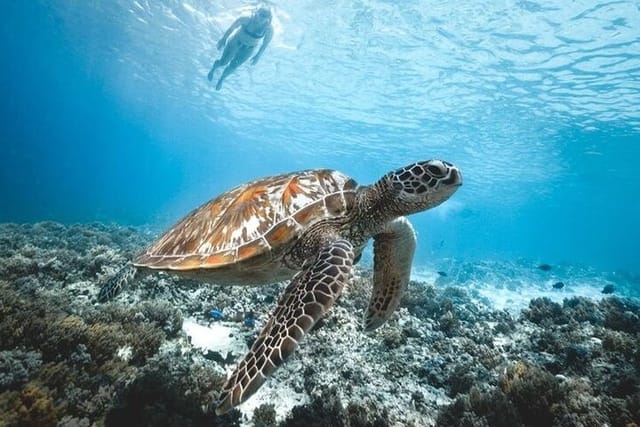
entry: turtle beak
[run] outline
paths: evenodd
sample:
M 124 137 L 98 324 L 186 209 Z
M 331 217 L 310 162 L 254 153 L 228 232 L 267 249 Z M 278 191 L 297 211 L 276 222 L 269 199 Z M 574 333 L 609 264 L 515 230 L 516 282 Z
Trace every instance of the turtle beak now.
M 444 184 L 457 187 L 462 186 L 463 178 L 462 180 L 462 175 L 458 168 L 452 166 L 449 172 L 450 175 L 443 181 Z
M 456 174 L 458 178 L 458 182 L 455 185 L 459 187 L 462 186 L 463 182 L 461 172 L 460 174 L 459 170 L 456 170 L 455 173 Z

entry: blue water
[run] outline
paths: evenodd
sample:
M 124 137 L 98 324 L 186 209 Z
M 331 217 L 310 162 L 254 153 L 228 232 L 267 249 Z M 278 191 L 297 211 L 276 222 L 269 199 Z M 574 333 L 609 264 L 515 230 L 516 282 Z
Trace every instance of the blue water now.
M 369 183 L 388 171 L 419 159 L 442 158 L 459 165 L 466 183 L 445 205 L 412 218 L 420 236 L 416 265 L 453 257 L 465 260 L 498 259 L 585 265 L 608 271 L 640 272 L 640 11 L 638 1 L 524 1 L 482 2 L 350 0 L 323 1 L 293 0 L 273 2 L 275 37 L 258 66 L 243 65 L 218 93 L 205 77 L 217 53 L 215 43 L 234 18 L 249 12 L 255 4 L 232 1 L 113 0 L 105 1 L 32 0 L 4 2 L 0 28 L 2 63 L 0 70 L 0 222 L 32 222 L 46 220 L 73 222 L 104 221 L 162 229 L 204 201 L 247 179 L 298 169 L 326 167 L 342 170 L 362 183 Z

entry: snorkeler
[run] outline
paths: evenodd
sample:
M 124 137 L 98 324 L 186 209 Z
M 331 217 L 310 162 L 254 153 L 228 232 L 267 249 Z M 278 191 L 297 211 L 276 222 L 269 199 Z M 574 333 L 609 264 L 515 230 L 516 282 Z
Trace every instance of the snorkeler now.
M 254 12 L 251 17 L 240 17 L 234 22 L 224 34 L 217 44 L 218 49 L 224 48 L 221 58 L 215 61 L 208 75 L 208 80 L 212 81 L 214 73 L 218 67 L 226 66 L 216 85 L 216 90 L 220 90 L 224 79 L 232 73 L 249 58 L 257 45 L 262 41 L 261 47 L 251 60 L 252 65 L 256 64 L 269 43 L 273 35 L 273 28 L 271 24 L 272 15 L 269 9 L 261 7 Z M 231 39 L 227 41 L 229 37 L 237 28 Z

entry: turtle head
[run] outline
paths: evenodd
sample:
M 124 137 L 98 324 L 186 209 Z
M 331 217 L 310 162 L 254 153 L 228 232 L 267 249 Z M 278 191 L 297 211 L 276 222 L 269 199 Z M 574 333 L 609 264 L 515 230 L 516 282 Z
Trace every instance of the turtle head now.
M 383 179 L 387 181 L 393 191 L 394 204 L 399 214 L 404 215 L 426 210 L 435 207 L 448 199 L 462 184 L 462 176 L 458 168 L 452 164 L 442 160 L 429 160 L 415 163 L 396 170 L 386 175 Z

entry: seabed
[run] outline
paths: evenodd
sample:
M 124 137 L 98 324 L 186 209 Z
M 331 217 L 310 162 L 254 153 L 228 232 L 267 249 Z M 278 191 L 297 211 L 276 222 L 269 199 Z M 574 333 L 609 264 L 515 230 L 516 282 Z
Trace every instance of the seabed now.
M 288 362 L 247 402 L 223 417 L 215 417 L 212 405 L 230 367 L 240 359 L 267 318 L 284 284 L 255 288 L 200 284 L 159 273 L 134 283 L 112 302 L 99 304 L 96 297 L 101 284 L 151 240 L 151 235 L 132 228 L 101 224 L 67 226 L 48 222 L 26 225 L 0 224 L 0 426 L 198 426 L 202 425 L 299 426 L 628 426 L 640 424 L 640 310 L 638 277 L 599 273 L 582 267 L 557 266 L 546 272 L 525 261 L 468 263 L 447 260 L 445 275 L 436 273 L 443 265 L 418 268 L 400 307 L 389 323 L 369 335 L 362 332 L 361 322 L 370 291 L 371 270 L 359 267 L 354 284 L 346 290 L 330 314 L 309 334 Z M 246 322 L 247 313 L 254 313 L 256 325 Z M 606 285 L 614 286 L 614 294 L 601 293 Z M 561 280 L 564 285 L 560 290 L 552 286 Z M 223 315 L 211 316 L 213 308 Z

